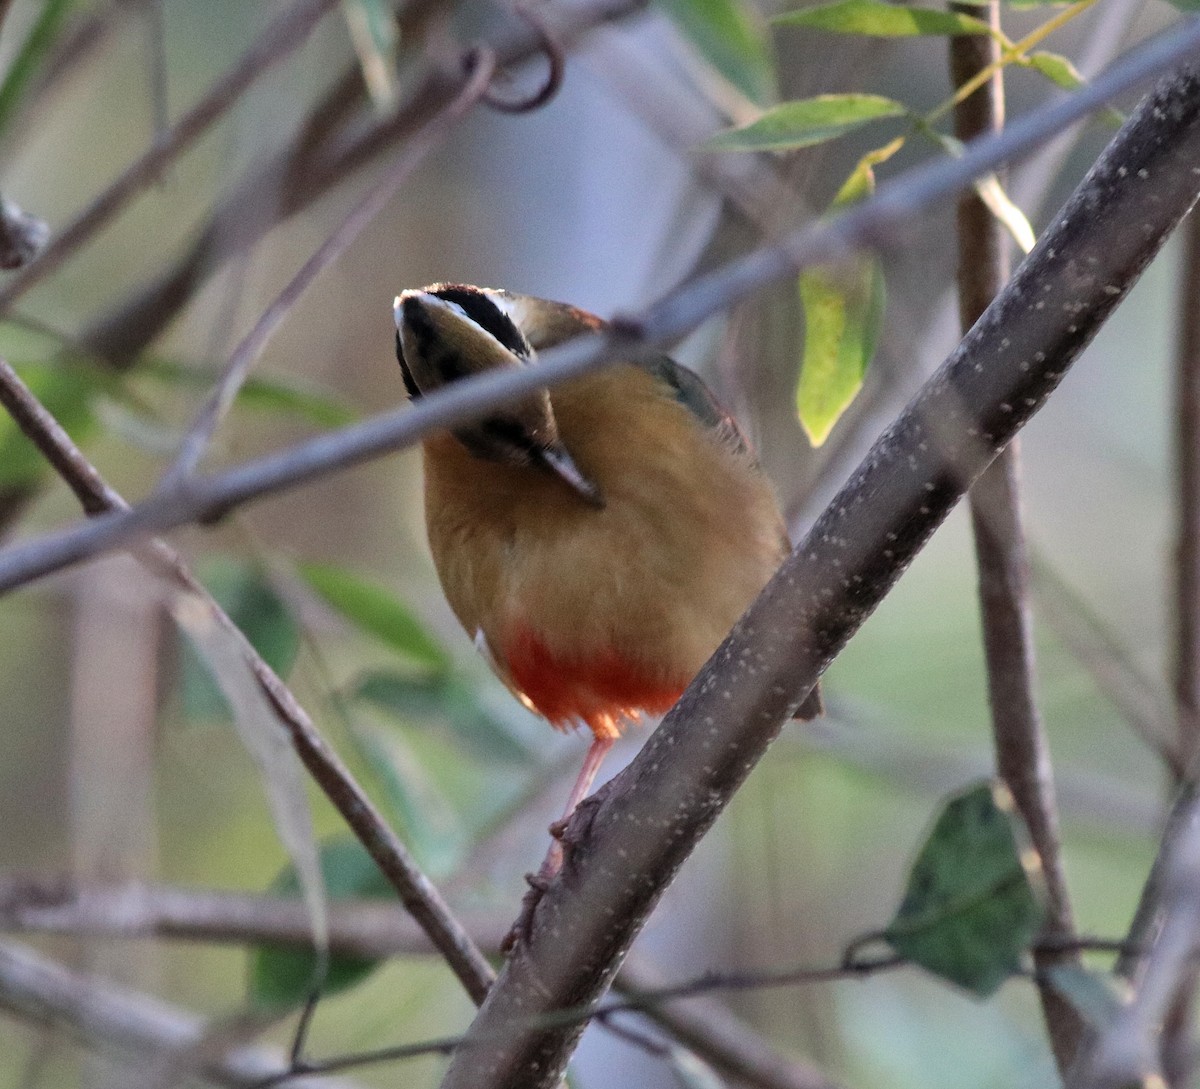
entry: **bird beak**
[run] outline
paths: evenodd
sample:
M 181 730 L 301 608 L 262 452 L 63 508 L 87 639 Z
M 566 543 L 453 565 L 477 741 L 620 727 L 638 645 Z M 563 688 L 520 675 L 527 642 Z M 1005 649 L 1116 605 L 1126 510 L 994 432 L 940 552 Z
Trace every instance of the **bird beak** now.
M 582 473 L 564 446 L 556 445 L 538 449 L 535 455 L 538 462 L 550 470 L 568 485 L 581 498 L 589 505 L 597 509 L 603 509 L 606 505 L 604 497 L 599 487 Z

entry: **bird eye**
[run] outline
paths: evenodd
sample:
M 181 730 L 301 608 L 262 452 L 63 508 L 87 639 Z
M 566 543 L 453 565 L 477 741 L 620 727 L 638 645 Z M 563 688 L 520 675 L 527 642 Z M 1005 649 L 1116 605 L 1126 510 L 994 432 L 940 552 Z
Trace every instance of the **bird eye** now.
M 493 336 L 497 341 L 512 353 L 522 358 L 528 358 L 531 353 L 530 346 L 507 313 L 502 310 L 485 294 L 476 289 L 464 286 L 446 285 L 433 292 L 435 296 L 460 307 L 467 317 Z

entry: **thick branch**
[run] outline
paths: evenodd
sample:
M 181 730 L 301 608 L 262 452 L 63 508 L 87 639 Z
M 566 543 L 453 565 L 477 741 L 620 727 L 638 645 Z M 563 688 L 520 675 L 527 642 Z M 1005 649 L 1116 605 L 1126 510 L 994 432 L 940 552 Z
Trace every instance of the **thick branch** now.
M 684 286 L 636 318 L 617 321 L 613 333 L 584 335 L 543 354 L 539 366 L 485 375 L 435 391 L 413 412 L 407 406 L 214 476 L 192 478 L 183 489 L 154 496 L 127 513 L 104 514 L 84 524 L 0 551 L 0 592 L 99 553 L 121 547 L 140 536 L 192 522 L 215 519 L 233 507 L 412 444 L 434 431 L 466 422 L 537 389 L 556 384 L 686 333 L 708 316 L 797 269 L 844 255 L 848 248 L 886 244 L 914 215 L 967 185 L 974 178 L 1027 151 L 1120 93 L 1200 47 L 1200 19 L 1191 19 L 1133 51 L 1090 86 L 1007 127 L 1001 134 L 975 142 L 962 157 L 937 162 L 911 171 L 879 191 L 875 198 L 756 250 Z
M 1125 125 L 1009 284 L 905 412 L 880 438 L 863 463 L 628 768 L 577 811 L 567 835 L 578 845 L 534 913 L 530 941 L 517 947 L 452 1063 L 442 1089 L 550 1089 L 558 1083 L 581 1029 L 528 1029 L 529 1016 L 600 999 L 630 944 L 674 875 L 826 667 L 883 597 L 962 494 L 1044 401 L 1195 200 L 1200 179 L 1200 73 L 1188 69 L 1163 82 Z
M 974 535 L 992 727 L 998 772 L 1008 785 L 1041 858 L 1047 893 L 1046 932 L 1069 939 L 1075 932 L 1062 861 L 1058 813 L 1048 743 L 1035 700 L 1035 661 L 1029 599 L 1029 567 L 1020 510 L 1020 448 L 1016 438 L 977 479 L 968 496 Z M 975 191 L 962 193 L 957 207 L 959 304 L 962 332 L 968 332 L 1007 281 L 1010 270 L 1008 234 Z M 1059 962 L 1079 962 L 1076 953 L 1035 952 L 1039 995 L 1052 1049 L 1061 1075 L 1065 1075 L 1077 1051 L 1084 1024 L 1074 1007 L 1052 986 L 1044 972 Z M 991 79 L 955 108 L 955 134 L 966 141 L 1003 128 L 1004 98 L 1002 71 L 997 69 Z M 958 88 L 1000 59 L 1000 46 L 995 36 L 952 36 L 949 46 L 952 80 Z M 987 6 L 952 4 L 954 10 L 986 19 L 999 30 L 999 0 L 989 0 Z

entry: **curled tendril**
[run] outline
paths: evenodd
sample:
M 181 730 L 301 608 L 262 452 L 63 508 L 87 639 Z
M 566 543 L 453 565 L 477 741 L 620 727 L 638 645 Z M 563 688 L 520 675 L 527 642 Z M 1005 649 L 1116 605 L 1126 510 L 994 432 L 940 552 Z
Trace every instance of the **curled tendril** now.
M 542 86 L 531 96 L 518 100 L 509 100 L 499 97 L 489 86 L 480 96 L 480 100 L 499 112 L 514 114 L 530 112 L 542 107 L 552 100 L 561 88 L 564 78 L 566 57 L 564 46 L 538 13 L 522 5 L 516 5 L 513 10 L 532 27 L 539 40 L 540 50 L 548 62 L 548 73 Z M 495 75 L 496 61 L 494 52 L 487 46 L 474 46 L 463 57 L 464 67 L 469 74 L 476 75 L 481 64 L 486 59 Z

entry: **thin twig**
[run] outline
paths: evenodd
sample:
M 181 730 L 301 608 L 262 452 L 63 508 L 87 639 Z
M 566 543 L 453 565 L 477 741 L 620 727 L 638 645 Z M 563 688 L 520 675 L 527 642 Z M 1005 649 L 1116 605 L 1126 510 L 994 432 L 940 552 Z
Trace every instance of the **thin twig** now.
M 234 640 L 286 728 L 300 758 L 396 890 L 403 904 L 428 934 L 475 1002 L 481 1001 L 494 977 L 490 965 L 358 783 L 326 744 L 295 697 L 186 567 L 179 555 L 162 541 L 152 540 L 139 552 L 160 574 L 202 600 L 217 624 Z M 102 512 L 128 510 L 128 505 L 103 479 L 53 417 L 23 383 L 6 361 L 0 359 L 0 401 L 89 511 Z
M 0 931 L 27 934 L 66 934 L 79 937 L 131 940 L 155 938 L 185 941 L 246 944 L 267 943 L 313 949 L 312 924 L 302 899 L 137 882 L 113 884 L 81 884 L 69 876 L 9 876 L 0 877 Z M 329 949 L 333 953 L 369 958 L 437 953 L 427 934 L 407 915 L 397 911 L 391 901 L 330 902 Z M 512 923 L 495 912 L 476 912 L 458 916 L 479 947 L 494 953 Z
M 1200 794 L 1186 783 L 1176 802 L 1139 909 L 1139 918 L 1161 920 L 1146 927 L 1137 940 L 1139 945 L 1152 938 L 1153 945 L 1145 956 L 1133 1000 L 1124 1006 L 1081 1061 L 1068 1082 L 1069 1089 L 1115 1089 L 1132 1084 L 1144 1086 L 1169 1084 L 1163 1077 L 1161 1049 L 1163 1028 L 1177 1003 L 1181 988 L 1194 972 L 1196 958 L 1200 955 Z M 1142 912 L 1149 901 L 1153 908 Z
M 0 1007 L 22 1017 L 64 1030 L 89 1047 L 130 1051 L 146 1063 L 189 1054 L 209 1037 L 209 1028 L 197 1018 L 162 1001 L 69 970 L 39 953 L 16 945 L 0 944 Z M 216 1084 L 243 1089 L 279 1069 L 285 1060 L 278 1050 L 244 1045 L 203 1063 L 197 1074 Z M 291 1083 L 298 1089 L 352 1089 L 351 1083 L 302 1078 Z
M 610 333 L 587 334 L 545 353 L 537 366 L 457 382 L 425 398 L 416 411 L 404 407 L 213 476 L 191 478 L 186 489 L 154 495 L 127 513 L 103 514 L 88 524 L 52 533 L 0 551 L 0 592 L 94 555 L 123 546 L 139 536 L 196 521 L 210 520 L 252 499 L 301 484 L 414 443 L 430 432 L 459 424 L 538 389 L 573 378 L 622 357 L 627 358 L 690 330 L 706 317 L 800 268 L 841 256 L 854 247 L 886 244 L 905 222 L 929 206 L 1104 104 L 1110 97 L 1156 73 L 1200 46 L 1200 19 L 1191 19 L 1130 52 L 1092 85 L 1007 127 L 1002 133 L 974 142 L 963 156 L 918 167 L 880 189 L 877 195 L 835 217 L 785 236 L 687 284 L 635 318 L 615 319 Z
M 1194 782 L 1200 773 L 1200 537 L 1200 405 L 1200 269 L 1200 219 L 1193 213 L 1183 225 L 1183 266 L 1179 292 L 1179 340 L 1176 365 L 1175 413 L 1177 508 L 1175 584 L 1172 605 L 1175 613 L 1174 682 L 1177 716 L 1177 743 L 1183 778 Z M 1162 1069 L 1170 1085 L 1188 1084 L 1194 1064 L 1193 1025 L 1200 970 L 1191 962 L 1181 973 L 1171 1010 L 1161 1030 Z
M 590 1010 L 583 1006 L 572 1006 L 523 1017 L 512 1027 L 530 1031 L 550 1031 L 583 1027 L 595 1020 L 604 1020 L 621 1013 L 647 1013 L 664 1003 L 691 998 L 718 991 L 736 991 L 818 984 L 851 979 L 864 979 L 905 966 L 907 962 L 897 955 L 821 968 L 799 967 L 772 972 L 735 974 L 709 973 L 681 983 L 610 1001 Z M 473 1032 L 463 1036 L 444 1037 L 418 1043 L 388 1047 L 306 1063 L 302 1067 L 283 1070 L 262 1080 L 255 1089 L 281 1084 L 300 1074 L 331 1073 L 386 1062 L 393 1062 L 431 1054 L 463 1054 L 502 1040 L 504 1035 L 492 1032 L 481 1034 Z M 834 1089 L 832 1083 L 822 1080 L 811 1084 L 814 1089 Z
M 145 154 L 129 166 L 48 244 L 37 259 L 0 290 L 0 314 L 6 313 L 20 296 L 53 272 L 118 214 L 127 202 L 159 178 L 166 167 L 191 146 L 215 122 L 237 103 L 245 90 L 303 44 L 326 13 L 336 6 L 338 0 L 297 0 L 266 27 L 247 51 L 217 80 L 204 97 L 165 133 L 159 135 Z
M 404 104 L 385 117 L 362 118 L 365 91 L 360 71 L 355 65 L 346 70 L 312 111 L 292 142 L 272 158 L 254 163 L 228 191 L 198 232 L 192 246 L 158 278 L 84 331 L 83 339 L 95 353 L 119 367 L 125 366 L 158 335 L 211 274 L 229 258 L 252 247 L 274 227 L 310 205 L 373 160 L 390 151 L 462 91 L 468 75 L 458 69 L 434 70 L 419 80 Z M 541 16 L 553 15 L 552 32 L 566 45 L 597 25 L 622 18 L 644 8 L 647 0 L 563 0 L 549 7 L 542 5 Z M 526 23 L 514 21 L 486 44 L 503 69 L 542 54 L 541 37 Z
M 360 234 L 378 216 L 412 172 L 486 92 L 495 71 L 494 58 L 481 50 L 471 78 L 460 94 L 407 141 L 402 153 L 393 160 L 383 175 L 355 205 L 334 230 L 310 256 L 233 351 L 210 396 L 182 440 L 177 457 L 163 477 L 159 488 L 169 491 L 194 472 L 221 420 L 230 408 L 267 342 L 306 290 L 327 267 L 339 259 Z
M 80 885 L 69 877 L 32 877 L 0 876 L 0 931 L 125 940 L 155 938 L 207 942 L 283 945 L 313 950 L 313 935 L 305 906 L 296 899 L 135 882 L 113 885 Z M 716 1001 L 699 999 L 687 1004 L 646 1005 L 640 1011 L 719 1070 L 764 1089 L 827 1089 L 829 1081 L 811 1064 L 781 1055 L 760 1035 Z M 343 901 L 329 905 L 329 952 L 373 959 L 436 952 L 424 931 L 385 902 Z M 480 948 L 495 953 L 512 922 L 493 911 L 458 915 Z M 656 992 L 666 986 L 661 973 L 635 952 L 625 964 L 614 985 L 619 991 Z
M 1183 233 L 1183 267 L 1179 284 L 1179 332 L 1175 386 L 1175 444 L 1177 503 L 1175 583 L 1171 603 L 1175 613 L 1175 689 L 1180 776 L 1195 777 L 1200 749 L 1200 304 L 1200 216 L 1192 214 L 1185 223 Z
M 968 494 L 976 554 L 992 729 L 998 772 L 1009 787 L 1041 859 L 1047 894 L 1046 932 L 1070 938 L 1074 925 L 1061 857 L 1061 839 L 1049 747 L 1035 697 L 1035 663 L 1029 599 L 1029 571 L 1020 511 L 1020 439 L 1015 439 L 980 476 Z M 959 197 L 957 215 L 959 304 L 962 331 L 965 336 L 1010 277 L 1008 234 L 975 191 L 965 191 Z M 952 79 L 957 89 L 971 86 L 979 74 L 993 68 L 993 75 L 954 108 L 955 135 L 964 142 L 1003 128 L 1005 107 L 998 35 L 953 35 L 948 43 Z M 1050 1041 L 1060 1073 L 1065 1075 L 1078 1050 L 1084 1021 L 1067 999 L 1042 977 L 1055 964 L 1079 961 L 1075 953 L 1042 950 L 1034 953 L 1038 992 Z M 952 10 L 984 20 L 999 32 L 999 0 L 988 0 L 985 6 L 951 3 Z

